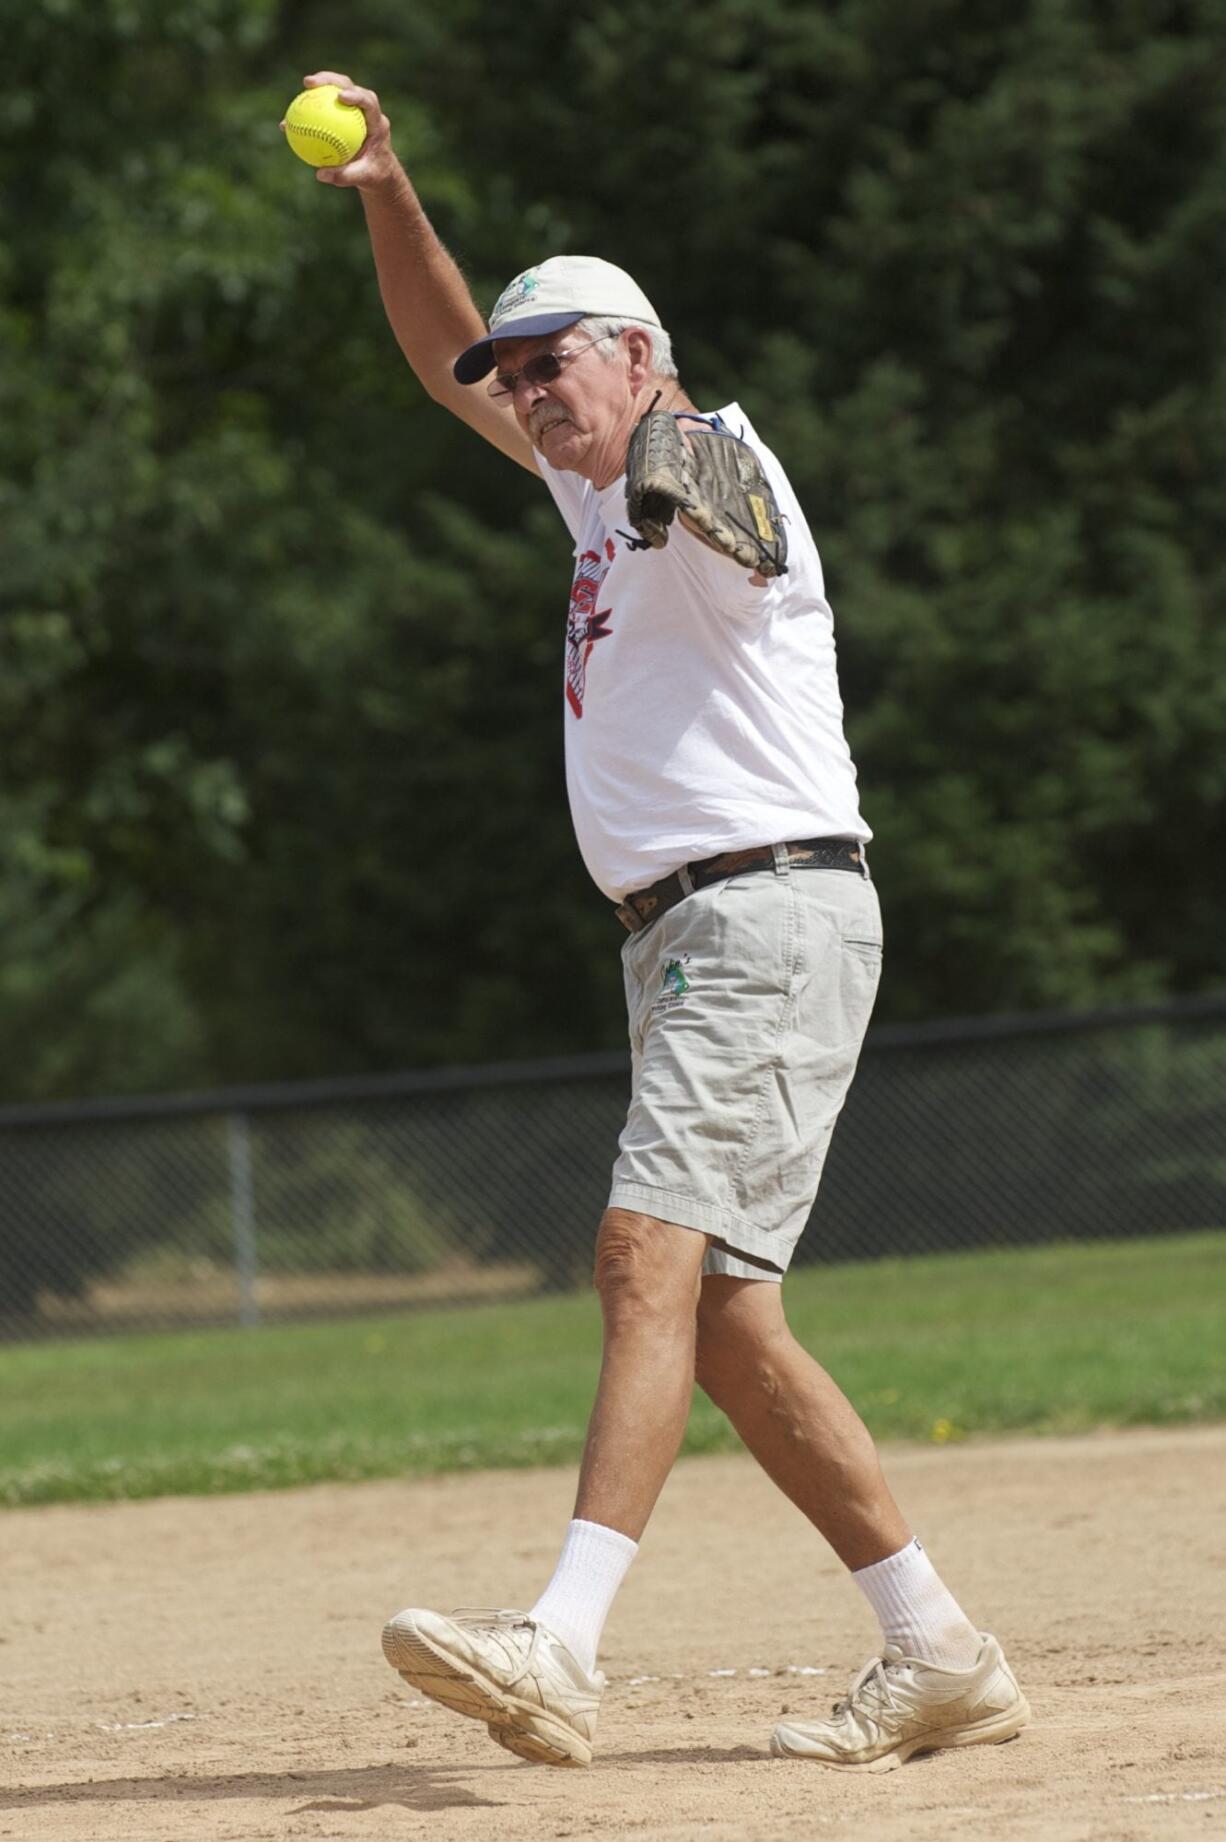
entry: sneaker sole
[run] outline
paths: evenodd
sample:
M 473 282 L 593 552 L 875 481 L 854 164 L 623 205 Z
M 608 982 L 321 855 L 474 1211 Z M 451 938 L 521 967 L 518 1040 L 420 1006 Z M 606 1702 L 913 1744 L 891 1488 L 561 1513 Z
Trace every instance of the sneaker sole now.
M 931 1731 L 902 1742 L 889 1752 L 869 1760 L 835 1760 L 816 1754 L 793 1751 L 780 1743 L 776 1734 L 772 1735 L 770 1751 L 775 1756 L 817 1764 L 833 1770 L 880 1773 L 895 1769 L 917 1754 L 979 1744 L 999 1744 L 1014 1739 L 1031 1719 L 1031 1710 L 1023 1697 L 1005 1712 L 960 1728 Z
M 587 1739 L 539 1706 L 519 1699 L 461 1660 L 451 1656 L 414 1627 L 393 1620 L 383 1629 L 382 1646 L 387 1661 L 413 1688 L 456 1713 L 486 1723 L 491 1738 L 514 1755 L 532 1762 L 557 1766 L 585 1766 L 591 1764 L 592 1746 Z

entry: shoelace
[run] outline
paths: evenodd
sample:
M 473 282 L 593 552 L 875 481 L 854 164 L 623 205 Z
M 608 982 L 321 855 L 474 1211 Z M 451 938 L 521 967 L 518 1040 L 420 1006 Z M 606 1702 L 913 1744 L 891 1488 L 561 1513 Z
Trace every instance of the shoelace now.
M 858 1699 L 870 1700 L 875 1699 L 883 1710 L 897 1711 L 897 1706 L 888 1674 L 888 1665 L 885 1657 L 877 1656 L 870 1659 L 851 1682 L 845 1696 L 834 1703 L 833 1712 L 840 1715 L 852 1710 Z
M 572 1680 L 568 1669 L 557 1652 L 566 1648 L 527 1613 L 515 1609 L 464 1607 L 454 1609 L 448 1616 L 457 1624 L 474 1629 L 530 1630 L 532 1635 L 516 1681 L 527 1675 L 540 1656 L 542 1667 L 548 1666 L 555 1674 L 559 1667 L 572 1687 L 589 1688 L 594 1680 L 598 1690 L 605 1686 L 606 1678 L 599 1670 Z
M 492 1629 L 508 1631 L 519 1629 L 531 1631 L 531 1639 L 514 1675 L 508 1677 L 508 1684 L 512 1687 L 530 1673 L 536 1661 L 543 1629 L 523 1611 L 501 1608 L 481 1608 L 467 1607 L 455 1609 L 450 1615 L 455 1623 L 473 1629 Z
M 472 1627 L 480 1627 L 493 1625 L 512 1626 L 519 1624 L 528 1625 L 533 1622 L 527 1614 L 521 1611 L 503 1608 L 473 1607 L 461 1607 L 453 1610 L 449 1615 L 456 1623 Z

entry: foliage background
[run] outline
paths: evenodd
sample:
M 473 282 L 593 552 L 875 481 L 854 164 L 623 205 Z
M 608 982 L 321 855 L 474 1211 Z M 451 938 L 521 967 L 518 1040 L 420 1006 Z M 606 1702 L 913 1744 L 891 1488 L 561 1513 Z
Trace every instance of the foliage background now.
M 360 0 L 346 8 L 256 0 L 46 0 L 6 21 L 6 99 L 0 118 L 0 977 L 0 1098 L 27 1099 L 617 1046 L 624 1040 L 615 931 L 572 846 L 562 778 L 559 676 L 569 543 L 541 489 L 429 402 L 401 361 L 381 314 L 357 198 L 321 188 L 282 148 L 275 124 L 305 70 L 338 67 L 380 90 L 406 164 L 484 309 L 510 273 L 562 248 L 599 253 L 634 270 L 674 331 L 685 380 L 701 402 L 738 396 L 787 465 L 815 524 L 839 623 L 843 684 L 891 941 L 882 1018 L 1071 1005 L 1205 989 L 1220 981 L 1226 718 L 1222 532 L 1226 527 L 1226 3 L 884 0 L 526 1 L 511 24 L 483 0 L 434 9 Z

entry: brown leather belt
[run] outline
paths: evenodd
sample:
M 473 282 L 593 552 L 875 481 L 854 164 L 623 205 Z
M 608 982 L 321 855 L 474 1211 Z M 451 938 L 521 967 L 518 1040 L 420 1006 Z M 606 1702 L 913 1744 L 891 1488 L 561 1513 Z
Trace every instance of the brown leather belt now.
M 644 889 L 630 893 L 614 911 L 624 927 L 632 933 L 641 932 L 690 893 L 731 876 L 770 867 L 775 865 L 775 846 L 768 845 L 729 852 L 690 864 Z M 784 845 L 790 863 L 800 867 L 850 871 L 862 875 L 867 874 L 862 846 L 857 841 L 840 838 L 821 838 L 789 842 Z

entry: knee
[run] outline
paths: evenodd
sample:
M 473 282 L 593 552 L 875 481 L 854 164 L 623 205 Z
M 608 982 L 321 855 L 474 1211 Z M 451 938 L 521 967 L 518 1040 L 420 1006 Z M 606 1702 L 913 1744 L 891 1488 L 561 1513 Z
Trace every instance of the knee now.
M 609 1209 L 602 1220 L 596 1247 L 594 1281 L 606 1320 L 615 1323 L 625 1317 L 686 1318 L 693 1324 L 704 1241 L 692 1232 L 632 1211 Z

